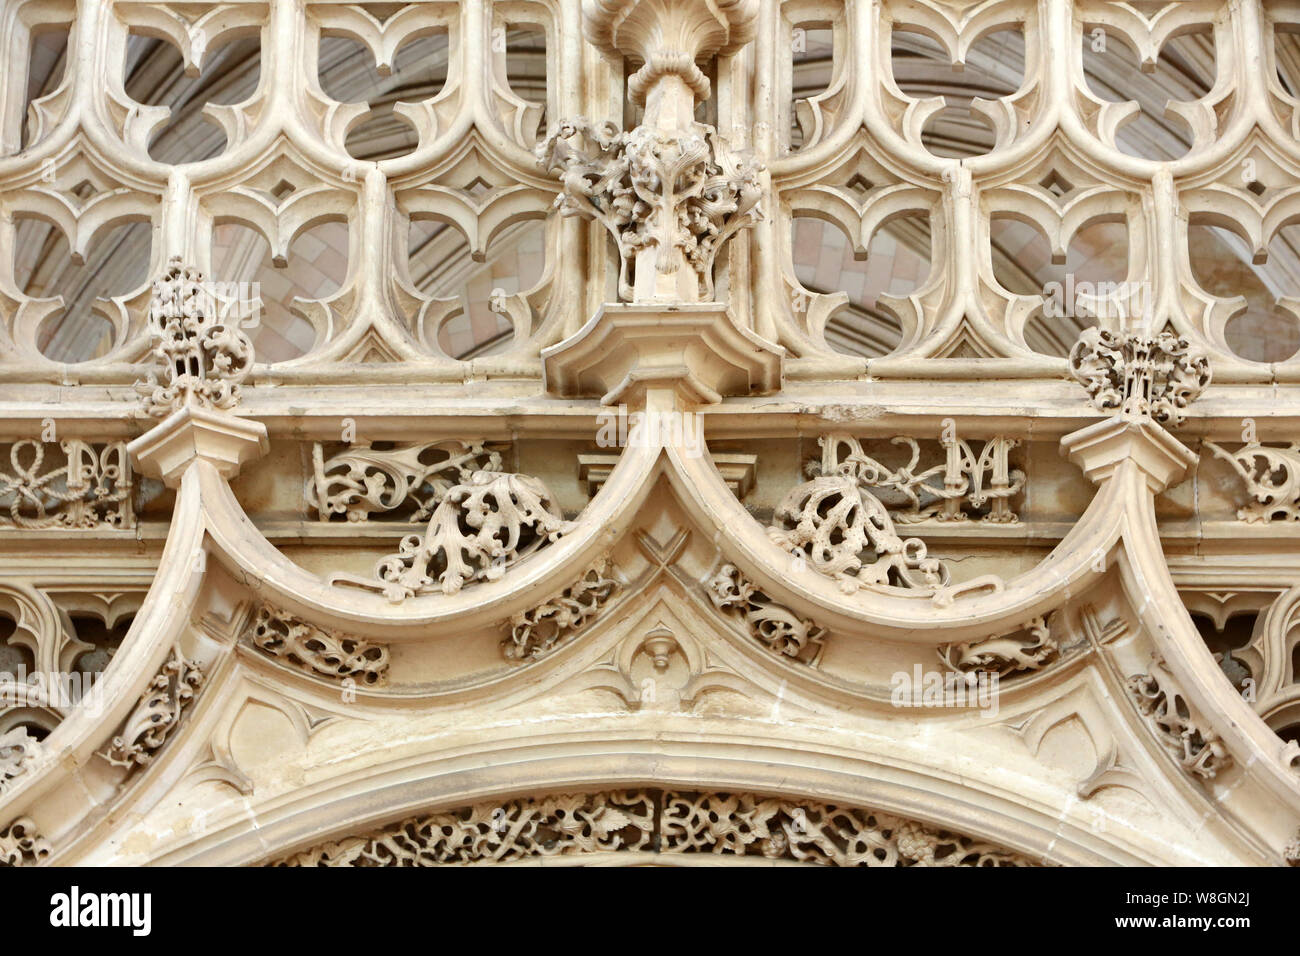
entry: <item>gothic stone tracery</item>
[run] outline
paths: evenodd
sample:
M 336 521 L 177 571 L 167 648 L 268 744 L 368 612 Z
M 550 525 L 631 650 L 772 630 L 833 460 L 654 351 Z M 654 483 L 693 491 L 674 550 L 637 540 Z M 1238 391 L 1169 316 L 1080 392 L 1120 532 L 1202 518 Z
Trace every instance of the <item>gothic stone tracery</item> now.
M 558 861 L 883 865 L 1277 865 L 1296 862 L 1300 818 L 1300 432 L 1300 6 L 1288 0 L 462 0 L 158 0 L 7 0 L 0 11 L 0 553 L 0 864 L 410 865 Z

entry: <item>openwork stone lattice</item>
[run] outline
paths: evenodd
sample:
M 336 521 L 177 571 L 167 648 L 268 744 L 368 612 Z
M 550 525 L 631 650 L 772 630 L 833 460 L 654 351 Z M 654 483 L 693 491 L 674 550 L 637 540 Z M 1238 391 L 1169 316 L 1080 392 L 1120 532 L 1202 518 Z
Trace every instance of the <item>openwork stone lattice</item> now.
M 47 840 L 38 833 L 34 823 L 30 818 L 24 817 L 12 821 L 9 825 L 0 830 L 0 867 L 17 867 L 34 865 L 50 855 L 51 848 Z
M 1187 340 L 1165 331 L 1157 335 L 1131 331 L 1120 332 L 1091 328 L 1083 332 L 1070 355 L 1070 371 L 1086 389 L 1098 409 L 1151 418 L 1160 423 L 1175 426 L 1184 422 L 1187 407 L 1209 384 L 1211 377 L 1208 355 L 1190 345 Z
M 477 804 L 469 808 L 410 819 L 368 837 L 354 837 L 310 849 L 281 862 L 285 866 L 422 866 L 492 862 L 589 852 L 650 849 L 655 825 L 653 799 L 647 791 L 617 791 L 597 794 L 565 794 L 552 797 Z
M 253 647 L 269 656 L 282 659 L 307 672 L 338 680 L 351 679 L 366 686 L 383 682 L 389 663 L 388 647 L 358 638 L 341 635 L 327 629 L 318 627 L 264 605 L 258 610 L 246 636 Z
M 638 790 L 564 795 L 479 804 L 463 809 L 404 821 L 369 836 L 347 838 L 301 852 L 279 863 L 288 866 L 426 866 L 502 862 L 547 856 L 574 856 L 602 852 L 636 852 L 672 855 L 703 853 L 838 866 L 1027 866 L 1035 862 L 1006 849 L 871 810 L 839 807 L 810 801 L 739 794 Z
M 1154 731 L 1187 772 L 1204 779 L 1212 779 L 1233 762 L 1217 733 L 1207 728 L 1201 718 L 1193 716 L 1184 696 L 1177 686 L 1164 660 L 1157 657 L 1152 660 L 1148 674 L 1130 676 L 1127 686 L 1140 711 L 1146 716 Z
M 131 468 L 124 443 L 116 442 L 98 445 L 75 439 L 62 441 L 56 445 L 30 440 L 16 442 L 9 449 L 10 471 L 0 470 L 0 503 L 7 503 L 10 523 L 19 528 L 57 528 L 127 527 L 133 522 L 132 497 L 133 485 Z M 47 463 L 47 454 L 55 459 Z
M 108 748 L 98 754 L 113 765 L 131 769 L 149 765 L 162 749 L 168 737 L 177 727 L 204 680 L 204 676 L 197 664 L 186 659 L 177 647 L 155 677 Z
M 621 586 L 613 576 L 611 566 L 606 562 L 589 569 L 580 579 L 555 598 L 514 616 L 510 622 L 511 636 L 501 644 L 505 657 L 514 660 L 537 660 L 564 643 L 578 630 L 601 613 L 605 604 Z
M 933 589 L 947 583 L 948 573 L 938 560 L 927 556 L 926 545 L 918 538 L 903 539 L 896 533 L 891 515 L 870 489 L 882 476 L 882 466 L 862 453 L 860 442 L 850 436 L 829 435 L 819 438 L 823 453 L 821 462 L 809 463 L 810 480 L 794 488 L 778 503 L 769 535 L 778 546 L 819 572 L 834 578 L 847 594 L 864 584 Z
M 811 621 L 800 617 L 789 609 L 767 597 L 732 564 L 724 564 L 706 583 L 707 592 L 715 607 L 738 618 L 752 637 L 775 654 L 816 665 L 824 648 L 825 631 Z

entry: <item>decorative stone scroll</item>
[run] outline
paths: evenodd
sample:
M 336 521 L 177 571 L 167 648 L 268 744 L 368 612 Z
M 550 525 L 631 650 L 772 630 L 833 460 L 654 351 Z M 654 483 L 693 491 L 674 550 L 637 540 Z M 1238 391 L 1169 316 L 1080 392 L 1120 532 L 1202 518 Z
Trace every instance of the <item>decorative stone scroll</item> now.
M 1097 409 L 1151 418 L 1159 424 L 1177 426 L 1185 420 L 1185 408 L 1210 384 L 1211 374 L 1208 355 L 1190 345 L 1187 340 L 1168 332 L 1153 335 L 1140 331 L 1116 332 L 1093 327 L 1083 331 L 1068 357 L 1071 374 L 1087 391 Z
M 394 449 L 376 450 L 366 447 L 350 448 L 326 459 L 319 443 L 313 445 L 313 480 L 311 502 L 323 522 L 336 515 L 346 515 L 348 521 L 370 520 L 375 514 L 396 513 L 408 516 L 411 521 L 427 520 L 453 486 L 467 481 L 475 471 L 501 472 L 501 451 L 487 448 L 486 443 L 452 440 L 402 446 Z
M 130 769 L 146 766 L 157 756 L 170 734 L 178 725 L 204 680 L 204 675 L 196 663 L 187 660 L 176 647 L 171 656 L 154 678 L 127 719 L 121 731 L 99 755 L 113 765 Z
M 538 660 L 568 641 L 573 634 L 599 615 L 604 605 L 620 587 L 608 561 L 591 568 L 577 581 L 558 596 L 535 607 L 517 614 L 510 620 L 511 636 L 501 644 L 504 656 L 512 660 Z
M 31 737 L 26 727 L 20 726 L 0 735 L 0 795 L 4 794 L 12 782 L 25 774 L 33 761 L 40 755 L 41 745 L 36 739 Z
M 1237 515 L 1240 520 L 1253 523 L 1280 520 L 1300 521 L 1300 443 L 1294 443 L 1282 448 L 1263 445 L 1257 441 L 1248 443 L 1232 453 L 1213 442 L 1205 441 L 1205 445 L 1218 457 L 1229 463 L 1245 485 L 1248 493 L 1254 500 L 1238 510 Z
M 763 593 L 732 564 L 725 564 L 706 582 L 706 590 L 715 607 L 739 619 L 753 638 L 775 654 L 815 666 L 819 662 L 824 646 L 826 631 L 811 621 L 800 617 L 788 608 L 774 601 Z
M 420 455 L 433 445 L 390 452 L 356 452 L 339 455 L 322 465 L 323 480 L 317 482 L 318 503 L 329 512 L 346 511 L 350 517 L 368 515 L 372 506 L 394 509 L 412 495 L 418 503 L 415 515 L 429 518 L 425 534 L 403 537 L 398 553 L 380 559 L 371 580 L 340 573 L 333 581 L 381 591 L 394 603 L 432 590 L 436 581 L 444 594 L 457 594 L 468 581 L 498 580 L 509 567 L 570 531 L 572 523 L 565 520 L 551 492 L 539 478 L 501 471 L 500 456 L 478 444 L 444 443 L 447 459 L 429 468 L 420 463 Z
M 1060 650 L 1058 642 L 1052 637 L 1050 626 L 1045 617 L 1039 616 L 1026 623 L 1019 633 L 983 639 L 979 641 L 944 645 L 938 651 L 940 659 L 952 669 L 962 673 L 995 673 L 1004 678 L 1019 672 L 1036 671 L 1057 658 Z
M 21 817 L 14 820 L 6 827 L 0 830 L 0 867 L 18 867 L 35 865 L 50 855 L 51 848 L 47 840 L 40 836 L 33 821 L 28 817 Z
M 285 660 L 303 671 L 337 680 L 352 679 L 361 684 L 374 685 L 384 681 L 388 669 L 389 653 L 387 647 L 310 624 L 264 604 L 258 611 L 247 632 L 249 643 L 267 656 Z
M 1212 779 L 1232 764 L 1232 758 L 1218 734 L 1210 729 L 1192 710 L 1176 684 L 1162 657 L 1154 657 L 1150 665 L 1149 674 L 1131 676 L 1126 685 L 1140 711 L 1148 720 L 1156 734 L 1188 773 L 1204 779 Z
M 714 296 L 713 264 L 718 253 L 731 235 L 761 218 L 758 168 L 747 156 L 730 151 L 714 128 L 699 123 L 670 135 L 643 125 L 624 134 L 612 122 L 598 125 L 582 117 L 563 122 L 538 149 L 539 161 L 564 185 L 555 205 L 566 216 L 576 215 L 599 221 L 613 237 L 620 255 L 619 294 L 623 302 L 648 298 L 636 289 L 655 288 L 636 273 L 650 261 L 640 252 L 659 249 L 654 266 L 660 274 L 682 273 L 672 285 L 682 301 L 711 301 Z
M 773 526 L 769 527 L 769 537 L 798 562 L 835 579 L 845 593 L 852 593 L 863 585 L 890 585 L 912 588 L 936 589 L 947 584 L 950 575 L 937 559 L 928 557 L 925 544 L 918 538 L 903 539 L 896 533 L 891 515 L 870 489 L 881 476 L 881 465 L 863 454 L 859 441 L 844 435 L 825 435 L 818 440 L 823 452 L 822 461 L 809 463 L 807 470 L 812 479 L 789 491 L 775 509 Z
M 56 445 L 32 440 L 17 441 L 9 449 L 10 471 L 0 470 L 0 506 L 7 506 L 9 519 L 0 523 L 28 529 L 57 528 L 129 527 L 133 522 L 132 495 L 133 489 L 132 472 L 125 444 L 118 442 L 96 445 L 82 440 L 70 439 L 57 443 L 58 452 L 51 454 Z
M 429 866 L 482 863 L 606 852 L 636 852 L 669 856 L 702 853 L 837 866 L 1034 866 L 1034 860 L 998 846 L 869 809 L 848 808 L 806 800 L 744 794 L 665 791 L 646 789 L 487 802 L 460 809 L 402 821 L 367 836 L 349 837 L 294 854 L 273 866 Z
M 185 266 L 179 257 L 170 259 L 166 276 L 154 283 L 149 309 L 149 326 L 154 342 L 152 352 L 156 367 L 145 382 L 137 383 L 146 412 L 159 418 L 188 405 L 227 411 L 240 400 L 240 384 L 250 372 L 254 361 L 252 344 L 244 332 L 220 317 L 215 296 L 199 271 Z

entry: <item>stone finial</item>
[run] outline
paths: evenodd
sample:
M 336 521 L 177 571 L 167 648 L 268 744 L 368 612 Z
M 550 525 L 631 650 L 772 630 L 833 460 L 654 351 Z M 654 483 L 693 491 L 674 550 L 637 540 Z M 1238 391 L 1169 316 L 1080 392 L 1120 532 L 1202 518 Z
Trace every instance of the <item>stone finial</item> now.
M 1087 391 L 1095 407 L 1105 411 L 1113 410 L 1125 415 L 1149 418 L 1162 425 L 1177 426 L 1184 420 L 1186 408 L 1212 380 L 1208 356 L 1192 347 L 1187 340 L 1168 332 L 1153 335 L 1141 330 L 1112 331 L 1089 327 L 1083 332 L 1071 352 L 1069 362 L 1071 374 Z
M 180 257 L 172 257 L 165 275 L 154 282 L 149 310 L 149 326 L 154 342 L 152 353 L 157 368 L 135 387 L 142 393 L 145 411 L 162 418 L 188 405 L 226 411 L 239 402 L 239 386 L 253 367 L 253 350 L 250 340 L 240 329 L 227 325 L 219 316 L 215 298 L 200 272 L 184 265 Z

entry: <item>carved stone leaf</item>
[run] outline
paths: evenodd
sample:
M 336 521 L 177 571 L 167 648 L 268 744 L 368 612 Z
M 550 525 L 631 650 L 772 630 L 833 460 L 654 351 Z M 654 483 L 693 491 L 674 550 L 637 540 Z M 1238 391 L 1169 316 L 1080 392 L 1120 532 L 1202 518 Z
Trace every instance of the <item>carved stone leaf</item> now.
M 172 655 L 152 681 L 127 719 L 121 731 L 99 755 L 113 765 L 129 769 L 150 764 L 163 746 L 171 732 L 176 728 L 198 689 L 202 686 L 204 675 L 196 664 L 187 660 L 176 647 Z

